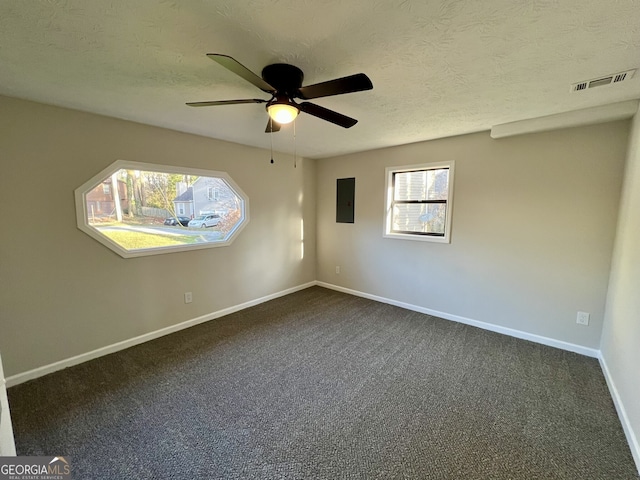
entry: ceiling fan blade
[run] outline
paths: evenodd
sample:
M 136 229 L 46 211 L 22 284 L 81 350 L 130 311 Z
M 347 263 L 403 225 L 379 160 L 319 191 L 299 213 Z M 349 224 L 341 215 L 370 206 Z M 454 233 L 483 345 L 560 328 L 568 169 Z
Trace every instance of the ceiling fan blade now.
M 312 85 L 301 87 L 298 91 L 298 97 L 306 100 L 311 99 L 367 90 L 373 89 L 372 81 L 363 73 L 357 74 L 337 79 Z
M 218 54 L 213 54 L 209 53 L 207 56 L 224 67 L 257 87 L 263 91 L 269 93 L 275 93 L 276 89 L 260 77 L 231 57 L 226 55 Z
M 258 99 L 241 99 L 239 100 L 234 100 L 212 101 L 194 102 L 190 102 L 186 103 L 186 105 L 194 107 L 212 106 L 227 105 L 241 104 L 258 103 L 266 103 L 268 100 Z
M 274 133 L 280 131 L 281 125 L 270 118 L 269 117 L 265 131 L 265 133 Z
M 297 106 L 304 112 L 322 119 L 345 128 L 349 128 L 355 125 L 358 121 L 358 120 L 352 118 L 341 114 L 332 110 L 330 110 L 315 104 L 307 102 L 303 102 Z

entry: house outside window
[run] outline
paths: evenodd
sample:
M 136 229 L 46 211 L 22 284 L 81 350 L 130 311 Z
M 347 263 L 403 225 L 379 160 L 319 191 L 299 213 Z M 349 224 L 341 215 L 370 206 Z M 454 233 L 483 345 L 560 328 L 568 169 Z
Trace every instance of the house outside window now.
M 385 228 L 384 226 L 384 237 L 446 243 L 450 243 L 450 237 L 452 212 L 454 161 L 398 167 L 390 167 L 386 169 Z

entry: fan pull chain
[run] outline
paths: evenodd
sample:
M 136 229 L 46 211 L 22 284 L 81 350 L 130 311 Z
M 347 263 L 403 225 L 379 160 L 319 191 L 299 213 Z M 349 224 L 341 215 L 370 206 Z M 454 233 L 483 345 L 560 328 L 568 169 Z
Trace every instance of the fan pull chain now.
M 297 168 L 297 152 L 296 133 L 296 120 L 295 118 L 293 123 L 294 139 L 294 168 Z
M 274 164 L 273 153 L 273 120 L 270 116 L 269 118 L 270 124 L 270 133 L 271 153 L 271 158 L 270 163 L 273 164 Z

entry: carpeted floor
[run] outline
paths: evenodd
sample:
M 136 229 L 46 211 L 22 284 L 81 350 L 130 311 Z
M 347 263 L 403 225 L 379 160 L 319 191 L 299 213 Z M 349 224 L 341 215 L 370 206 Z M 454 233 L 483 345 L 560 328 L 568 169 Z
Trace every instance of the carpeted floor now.
M 597 360 L 318 287 L 312 288 L 8 389 L 18 455 L 63 455 L 70 459 L 75 479 L 529 479 L 638 479 L 634 464 Z

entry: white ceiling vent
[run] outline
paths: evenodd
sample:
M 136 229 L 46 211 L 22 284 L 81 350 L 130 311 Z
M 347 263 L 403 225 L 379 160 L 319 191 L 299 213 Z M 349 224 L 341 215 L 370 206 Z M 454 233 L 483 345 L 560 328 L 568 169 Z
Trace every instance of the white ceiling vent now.
M 580 91 L 600 86 L 610 85 L 615 83 L 619 83 L 632 78 L 636 70 L 637 69 L 632 69 L 627 71 L 615 73 L 607 76 L 580 82 L 571 85 L 571 91 L 574 92 Z

